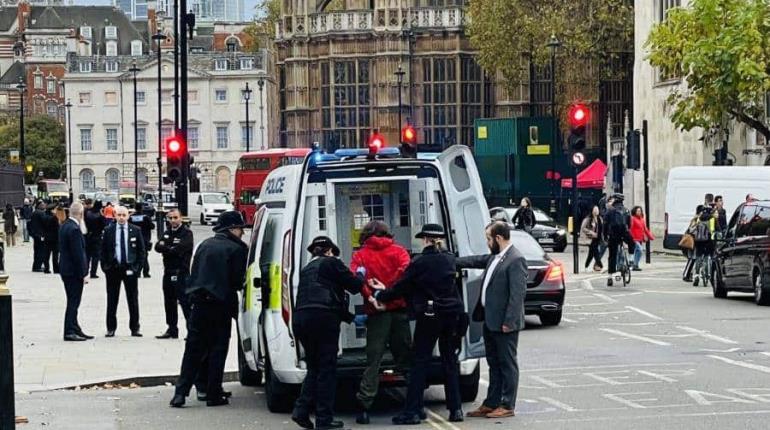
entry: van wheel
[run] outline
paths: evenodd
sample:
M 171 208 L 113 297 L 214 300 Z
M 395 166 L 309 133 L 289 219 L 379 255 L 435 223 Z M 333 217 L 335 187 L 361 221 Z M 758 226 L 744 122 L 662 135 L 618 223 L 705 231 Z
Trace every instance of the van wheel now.
M 202 215 L 201 213 L 199 221 L 201 225 L 205 226 L 207 225 L 207 221 L 206 223 L 203 213 Z
M 560 310 L 551 312 L 547 312 L 539 314 L 540 321 L 543 326 L 556 326 L 560 324 L 562 317 L 562 310 Z
M 767 279 L 770 275 L 763 270 L 760 266 L 755 272 L 754 279 L 754 297 L 756 305 L 765 306 L 770 305 L 770 279 Z
M 258 386 L 262 385 L 262 372 L 259 370 L 254 371 L 249 366 L 245 358 L 245 354 L 242 348 L 241 341 L 239 335 L 238 342 L 238 358 L 239 380 L 242 386 Z
M 726 298 L 728 293 L 722 275 L 721 269 L 718 262 L 713 266 L 712 280 L 711 278 L 713 294 L 714 298 Z
M 462 403 L 467 403 L 474 402 L 478 394 L 480 378 L 480 365 L 477 365 L 474 371 L 468 375 L 460 375 L 459 380 L 461 399 Z
M 295 398 L 291 384 L 281 383 L 277 378 L 273 372 L 269 357 L 266 358 L 265 380 L 265 394 L 268 410 L 273 413 L 290 413 L 293 409 Z

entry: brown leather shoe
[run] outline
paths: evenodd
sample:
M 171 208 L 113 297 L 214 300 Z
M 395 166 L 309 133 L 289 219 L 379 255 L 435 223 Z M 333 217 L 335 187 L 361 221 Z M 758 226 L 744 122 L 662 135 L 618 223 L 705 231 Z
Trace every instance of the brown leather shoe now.
M 493 411 L 492 411 L 485 416 L 488 418 L 493 418 L 491 419 L 502 418 L 511 417 L 515 416 L 515 414 L 513 410 L 504 408 L 505 407 L 498 407 L 498 408 Z
M 482 404 L 479 408 L 473 411 L 467 413 L 466 416 L 472 418 L 486 418 L 488 414 L 493 412 L 496 409 L 493 409 Z

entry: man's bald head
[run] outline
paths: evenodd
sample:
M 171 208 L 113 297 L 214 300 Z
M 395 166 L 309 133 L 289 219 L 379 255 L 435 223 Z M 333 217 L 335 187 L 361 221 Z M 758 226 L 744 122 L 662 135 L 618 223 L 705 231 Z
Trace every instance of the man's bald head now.
M 76 201 L 76 202 L 72 203 L 69 208 L 69 212 L 70 216 L 77 219 L 81 219 L 83 215 L 84 209 L 84 207 L 82 203 Z
M 114 215 L 117 222 L 122 225 L 127 223 L 128 217 L 128 209 L 124 206 L 116 206 Z

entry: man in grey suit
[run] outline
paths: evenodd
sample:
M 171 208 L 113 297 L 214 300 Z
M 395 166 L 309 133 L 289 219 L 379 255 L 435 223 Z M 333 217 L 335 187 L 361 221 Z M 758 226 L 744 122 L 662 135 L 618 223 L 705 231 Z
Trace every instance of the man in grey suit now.
M 519 372 L 517 360 L 517 348 L 519 333 L 524 327 L 524 305 L 528 272 L 525 258 L 513 247 L 510 238 L 510 228 L 507 223 L 498 221 L 490 224 L 485 231 L 487 241 L 491 254 L 487 255 L 462 257 L 455 260 L 458 268 L 469 268 L 484 269 L 482 289 L 478 302 L 473 312 L 473 321 L 485 322 L 483 332 L 487 360 L 489 368 L 489 384 L 487 397 L 478 409 L 467 414 L 468 417 L 505 418 L 513 416 L 518 388 Z

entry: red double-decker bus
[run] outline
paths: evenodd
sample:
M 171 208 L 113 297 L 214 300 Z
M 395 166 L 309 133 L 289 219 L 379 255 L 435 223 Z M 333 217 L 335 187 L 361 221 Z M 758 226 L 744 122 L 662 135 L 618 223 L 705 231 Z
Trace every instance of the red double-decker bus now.
M 258 199 L 263 183 L 268 175 L 273 169 L 285 165 L 302 163 L 305 157 L 311 150 L 306 148 L 279 148 L 246 153 L 240 157 L 235 175 L 234 202 L 235 209 L 242 213 L 246 222 L 250 225 L 253 221 L 253 217 L 256 211 L 255 201 Z

